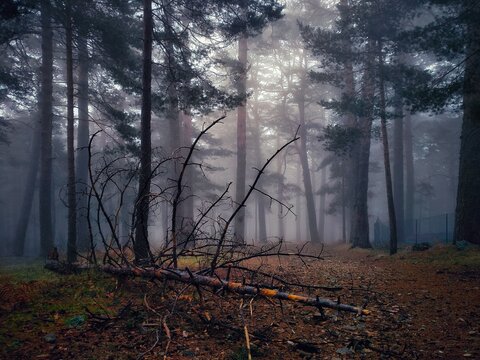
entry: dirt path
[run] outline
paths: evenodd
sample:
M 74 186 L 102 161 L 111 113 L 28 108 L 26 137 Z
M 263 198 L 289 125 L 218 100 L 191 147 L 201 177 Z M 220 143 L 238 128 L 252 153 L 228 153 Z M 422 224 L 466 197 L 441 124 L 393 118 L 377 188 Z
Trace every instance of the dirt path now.
M 357 275 L 371 282 L 371 288 L 382 294 L 373 300 L 370 307 L 373 313 L 367 321 L 375 336 L 371 337 L 372 342 L 386 347 L 403 348 L 402 358 L 438 358 L 453 359 L 465 357 L 480 358 L 480 269 L 477 262 L 478 250 L 472 250 L 467 257 L 448 248 L 439 248 L 423 253 L 400 254 L 392 258 L 382 255 L 373 255 L 369 253 L 358 251 L 351 252 L 333 251 L 335 261 L 343 262 L 337 267 L 355 266 Z
M 179 286 L 171 288 L 149 282 L 130 281 L 120 286 L 111 278 L 96 274 L 64 277 L 50 274 L 37 267 L 29 272 L 0 268 L 0 356 L 5 359 L 162 359 L 166 351 L 168 359 L 246 359 L 244 328 L 245 324 L 251 337 L 253 358 L 270 359 L 321 359 L 366 358 L 443 359 L 480 358 L 480 250 L 473 249 L 460 252 L 451 248 L 439 248 L 420 253 L 405 252 L 392 258 L 378 252 L 355 250 L 338 247 L 325 250 L 325 260 L 305 267 L 293 260 L 281 264 L 282 270 L 297 281 L 307 281 L 325 285 L 342 285 L 341 292 L 320 294 L 343 302 L 366 306 L 372 313 L 366 317 L 327 311 L 324 319 L 317 310 L 288 303 L 280 305 L 263 300 L 253 301 L 232 296 L 221 297 L 203 292 L 203 304 L 196 291 Z

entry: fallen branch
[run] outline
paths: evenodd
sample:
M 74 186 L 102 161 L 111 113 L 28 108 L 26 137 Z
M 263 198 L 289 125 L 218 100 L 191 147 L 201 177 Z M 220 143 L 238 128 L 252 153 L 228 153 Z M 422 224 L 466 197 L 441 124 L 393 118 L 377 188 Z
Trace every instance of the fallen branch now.
M 77 272 L 83 270 L 96 269 L 117 276 L 130 276 L 154 279 L 167 279 L 197 286 L 207 286 L 215 289 L 224 290 L 237 294 L 263 297 L 296 302 L 309 306 L 320 308 L 327 308 L 359 314 L 368 315 L 369 311 L 358 307 L 340 303 L 329 299 L 317 297 L 310 297 L 292 294 L 274 289 L 245 285 L 239 282 L 229 281 L 218 278 L 190 273 L 192 272 L 176 269 L 152 269 L 136 267 L 119 267 L 108 265 L 93 267 L 90 265 L 69 265 L 69 269 Z M 65 273 L 65 265 L 57 262 L 46 263 L 45 268 L 54 272 Z

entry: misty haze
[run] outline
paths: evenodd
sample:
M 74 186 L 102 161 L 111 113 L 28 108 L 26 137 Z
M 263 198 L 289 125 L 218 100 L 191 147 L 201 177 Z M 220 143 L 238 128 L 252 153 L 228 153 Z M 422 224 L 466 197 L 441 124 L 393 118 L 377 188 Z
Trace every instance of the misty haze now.
M 480 2 L 475 0 L 305 0 L 0 0 L 0 359 L 328 359 L 371 358 L 434 359 L 480 358 L 480 22 Z

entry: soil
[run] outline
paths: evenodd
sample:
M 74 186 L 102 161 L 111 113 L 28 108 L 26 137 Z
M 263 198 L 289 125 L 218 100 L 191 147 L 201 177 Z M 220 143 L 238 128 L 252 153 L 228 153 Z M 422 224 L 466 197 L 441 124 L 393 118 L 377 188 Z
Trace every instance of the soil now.
M 262 359 L 344 359 L 355 358 L 452 359 L 467 358 L 480 359 L 480 251 L 477 247 L 459 250 L 451 246 L 438 246 L 420 253 L 406 249 L 392 257 L 380 251 L 349 249 L 344 246 L 326 247 L 321 261 L 303 263 L 297 259 L 276 259 L 266 266 L 296 282 L 342 287 L 341 291 L 308 291 L 292 288 L 287 291 L 330 298 L 341 302 L 366 307 L 370 312 L 369 316 L 305 307 L 299 304 L 241 297 L 231 294 L 213 293 L 178 284 L 129 279 L 116 280 L 103 274 L 91 273 L 64 276 L 50 273 L 41 268 L 41 264 L 8 266 L 0 268 L 0 359 L 248 359 L 245 331 L 248 331 L 252 357 Z

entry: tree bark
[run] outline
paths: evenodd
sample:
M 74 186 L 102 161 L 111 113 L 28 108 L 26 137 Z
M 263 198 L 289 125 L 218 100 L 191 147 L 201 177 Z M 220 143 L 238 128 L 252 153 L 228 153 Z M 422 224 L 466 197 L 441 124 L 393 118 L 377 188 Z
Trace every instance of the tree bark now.
M 148 236 L 149 201 L 151 177 L 151 92 L 152 48 L 153 29 L 152 8 L 152 0 L 144 0 L 143 15 L 143 33 L 144 37 L 143 48 L 143 64 L 142 87 L 141 126 L 141 145 L 139 186 L 136 207 L 135 239 L 134 248 L 135 258 L 137 262 L 141 262 L 148 258 L 150 252 Z
M 39 186 L 39 210 L 40 232 L 41 254 L 45 258 L 53 247 L 54 242 L 52 226 L 52 144 L 53 100 L 52 96 L 53 90 L 53 35 L 51 21 L 51 7 L 50 0 L 42 0 L 41 5 L 42 49 L 41 82 L 40 107 L 41 119 L 40 169 Z
M 75 161 L 74 136 L 74 95 L 73 72 L 73 33 L 71 7 L 70 0 L 66 0 L 66 21 L 65 25 L 66 37 L 66 73 L 67 87 L 67 151 L 68 173 L 67 187 L 68 191 L 68 228 L 67 251 L 67 259 L 68 263 L 72 263 L 76 261 L 76 256 L 77 252 L 76 245 L 76 195 Z
M 365 69 L 362 87 L 363 112 L 358 122 L 358 127 L 361 131 L 361 135 L 356 144 L 354 153 L 353 154 L 356 165 L 354 179 L 354 202 L 352 211 L 353 217 L 351 227 L 351 242 L 353 247 L 371 248 L 369 237 L 368 198 L 369 174 L 369 165 L 372 123 L 373 122 L 374 92 L 375 88 L 374 83 L 374 52 L 372 40 L 371 39 L 367 45 L 368 56 L 365 65 Z
M 261 135 L 259 109 L 259 104 L 257 84 L 256 85 L 257 78 L 252 79 L 255 84 L 255 89 L 252 114 L 253 112 L 254 138 L 254 143 L 256 158 L 256 165 L 259 170 L 263 163 L 262 151 L 261 146 Z M 257 187 L 261 192 L 257 192 L 256 196 L 257 208 L 258 230 L 258 237 L 257 241 L 264 244 L 267 240 L 266 215 L 266 203 L 265 195 L 260 193 L 264 191 L 263 186 L 263 181 L 261 178 L 257 186 Z
M 319 198 L 319 204 L 318 225 L 319 237 L 324 240 L 325 228 L 326 206 L 326 194 L 323 192 L 321 192 Z M 320 190 L 326 185 L 327 181 L 327 169 L 328 168 L 324 167 L 320 170 L 320 184 L 319 188 Z
M 414 197 L 415 191 L 414 170 L 413 147 L 412 122 L 411 114 L 407 113 L 405 117 L 404 135 L 405 165 L 405 210 L 405 225 L 404 234 L 407 238 L 413 236 L 414 232 L 414 220 L 415 216 L 414 209 Z
M 303 220 L 302 213 L 302 206 L 301 202 L 302 196 L 300 188 L 299 191 L 296 196 L 296 203 L 295 207 L 296 219 L 296 242 L 303 242 L 301 228 L 302 228 L 301 223 L 302 218 Z M 297 175 L 296 184 L 300 184 L 301 182 L 301 165 L 297 163 Z
M 391 170 L 388 138 L 387 129 L 387 121 L 386 106 L 385 93 L 384 70 L 384 64 L 381 41 L 378 45 L 379 49 L 379 75 L 380 83 L 379 81 L 380 103 L 381 129 L 383 148 L 384 162 L 386 185 L 388 209 L 390 230 L 390 255 L 397 253 L 397 234 L 396 211 L 394 202 Z
M 188 166 L 185 171 L 182 194 L 184 199 L 182 204 L 183 208 L 183 228 L 182 230 L 184 234 L 189 234 L 193 228 L 194 224 L 194 186 L 191 166 Z M 188 153 L 188 149 L 192 146 L 192 116 L 184 111 L 182 114 L 182 146 Z M 190 247 L 195 245 L 194 240 L 190 243 L 184 245 Z M 193 159 L 189 162 L 192 163 Z
M 466 55 L 463 90 L 463 116 L 461 140 L 457 200 L 455 219 L 454 241 L 468 241 L 480 245 L 480 222 L 478 218 L 480 211 L 480 143 L 479 139 L 480 135 L 480 57 L 478 46 L 480 42 L 480 26 L 478 19 L 480 12 L 478 8 L 471 9 L 471 5 L 468 10 Z
M 342 168 L 342 236 L 345 243 L 347 242 L 346 232 L 347 222 L 347 216 L 351 228 L 355 223 L 357 216 L 354 204 L 357 189 L 356 184 L 357 179 L 355 177 L 358 173 L 358 160 L 355 153 L 353 153 L 341 161 L 345 164 Z M 356 99 L 355 82 L 352 54 L 352 41 L 348 35 L 343 44 L 344 52 L 346 55 L 346 60 L 344 61 L 343 80 L 345 86 L 343 94 L 348 99 Z M 349 15 L 344 13 L 349 7 L 349 1 L 345 0 L 341 0 L 340 5 L 343 10 L 340 14 L 342 21 L 346 27 L 341 30 L 347 33 L 350 31 Z M 344 120 L 346 128 L 354 128 L 358 126 L 356 114 L 348 110 L 345 116 Z
M 403 107 L 402 100 L 399 94 L 395 94 L 395 100 L 394 137 L 394 157 L 393 176 L 394 198 L 397 229 L 398 239 L 401 243 L 405 240 L 404 229 L 405 216 L 404 215 L 404 147 L 403 149 L 404 141 L 403 137 L 404 133 L 403 118 Z
M 247 35 L 243 33 L 238 42 L 238 60 L 241 67 L 238 83 L 238 91 L 240 96 L 245 97 L 245 99 L 237 110 L 237 157 L 236 180 L 236 203 L 240 204 L 245 196 L 246 190 L 246 129 L 247 115 L 246 106 L 246 88 L 247 70 L 248 48 Z M 240 243 L 245 243 L 245 209 L 241 209 L 238 214 L 235 220 L 234 233 L 236 240 Z
M 284 174 L 286 170 L 286 159 L 287 153 L 285 153 L 283 157 L 278 156 L 277 161 L 277 173 L 279 177 L 279 181 L 277 191 L 277 198 L 282 204 L 284 200 L 284 186 L 285 188 L 284 179 Z M 278 204 L 278 212 L 277 216 L 278 222 L 278 235 L 281 240 L 285 238 L 284 214 L 285 208 L 280 204 Z M 286 110 L 286 102 L 287 98 L 284 94 L 282 101 L 282 119 L 285 124 L 287 119 Z M 280 146 L 280 133 L 281 132 L 277 131 L 276 143 L 276 147 L 279 148 Z
M 297 95 L 297 103 L 299 111 L 299 122 L 300 126 L 299 131 L 300 141 L 300 145 L 298 153 L 302 167 L 303 179 L 307 208 L 307 212 L 309 231 L 310 241 L 313 243 L 320 243 L 324 240 L 319 237 L 317 225 L 317 220 L 311 179 L 307 149 L 307 137 L 305 113 L 305 94 L 307 83 L 307 74 L 306 57 L 304 54 L 304 60 L 305 62 L 303 72 L 301 76 L 301 82 L 299 91 Z
M 77 142 L 76 170 L 77 188 L 77 232 L 78 250 L 84 251 L 90 248 L 87 213 L 88 181 L 88 155 L 89 133 L 89 118 L 88 107 L 89 101 L 88 97 L 89 93 L 89 85 L 88 78 L 89 72 L 87 40 L 87 35 L 85 31 L 80 31 L 78 41 L 78 119 Z
M 174 42 L 175 34 L 172 28 L 172 17 L 173 10 L 172 6 L 169 2 L 164 8 L 163 20 L 165 25 L 165 30 L 167 34 L 167 39 L 165 43 L 167 67 L 167 74 L 166 78 L 168 84 L 166 104 L 166 117 L 169 124 L 169 148 L 172 158 L 182 156 L 185 158 L 187 152 L 182 147 L 183 143 L 181 121 L 182 123 L 182 115 L 179 108 L 178 81 L 176 74 L 178 67 L 175 51 Z M 185 208 L 184 197 L 180 197 L 177 201 L 173 200 L 172 207 L 171 230 L 171 236 L 170 240 L 172 244 L 174 256 L 174 266 L 176 266 L 176 261 L 177 245 L 182 243 L 185 247 L 184 243 L 186 239 L 183 235 L 182 230 Z M 183 165 L 181 161 L 173 159 L 169 169 L 169 179 L 177 180 Z M 177 195 L 182 189 L 182 184 L 175 183 L 174 189 L 172 195 L 172 199 L 176 199 Z
M 267 298 L 272 298 L 287 301 L 291 301 L 319 308 L 327 308 L 359 314 L 366 315 L 370 314 L 369 310 L 350 305 L 340 303 L 329 299 L 317 297 L 310 297 L 288 293 L 279 290 L 250 285 L 225 279 L 195 274 L 188 270 L 170 269 L 146 269 L 138 267 L 116 267 L 109 265 L 95 267 L 99 270 L 117 276 L 129 276 L 163 280 L 167 279 L 197 286 L 207 286 L 219 290 L 223 290 L 238 294 L 256 296 Z M 73 271 L 89 270 L 94 267 L 88 265 L 84 266 L 66 267 L 59 263 L 46 263 L 45 268 L 58 273 L 70 273 Z
M 37 179 L 37 175 L 39 166 L 39 162 L 40 134 L 40 124 L 38 119 L 36 119 L 33 131 L 29 168 L 26 176 L 25 191 L 23 195 L 20 212 L 15 234 L 14 253 L 15 256 L 23 256 L 24 253 L 26 233 L 28 228 L 35 192 L 35 187 Z

